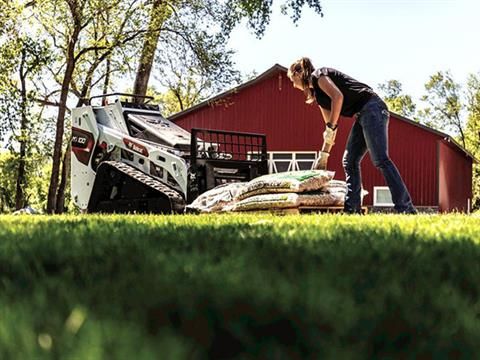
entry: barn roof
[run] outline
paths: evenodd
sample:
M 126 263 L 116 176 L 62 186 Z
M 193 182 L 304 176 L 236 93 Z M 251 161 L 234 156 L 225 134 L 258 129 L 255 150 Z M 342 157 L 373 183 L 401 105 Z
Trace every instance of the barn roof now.
M 214 103 L 218 100 L 229 95 L 234 94 L 261 81 L 266 78 L 270 77 L 271 75 L 281 71 L 286 73 L 288 69 L 278 64 L 276 64 L 261 74 L 254 78 L 250 80 L 232 88 L 226 91 L 207 99 L 200 103 L 180 112 L 174 114 L 167 118 L 172 121 L 173 121 L 189 113 L 196 111 L 196 110 Z
M 182 117 L 199 109 L 214 103 L 218 100 L 232 94 L 238 93 L 241 90 L 251 86 L 279 72 L 287 73 L 287 68 L 278 64 L 276 64 L 256 77 L 250 80 L 223 92 L 203 101 L 198 104 L 180 112 L 171 115 L 168 119 L 174 121 Z M 390 112 L 395 118 L 434 134 L 442 138 L 445 142 L 453 144 L 459 150 L 472 159 L 476 163 L 480 163 L 470 152 L 465 149 L 451 136 L 438 130 L 434 129 L 393 112 Z

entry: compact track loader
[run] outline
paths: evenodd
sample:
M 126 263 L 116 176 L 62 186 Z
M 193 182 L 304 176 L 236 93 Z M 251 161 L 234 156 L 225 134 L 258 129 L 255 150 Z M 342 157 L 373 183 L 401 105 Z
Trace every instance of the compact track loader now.
M 72 109 L 72 146 L 71 191 L 74 203 L 81 211 L 93 213 L 183 213 L 187 203 L 191 202 L 200 194 L 218 185 L 228 182 L 248 181 L 268 172 L 265 135 L 204 129 L 192 129 L 191 134 L 162 116 L 157 105 L 127 101 L 140 97 L 132 94 L 114 93 L 90 98 L 87 106 Z M 101 98 L 101 106 L 92 106 L 92 99 Z M 118 97 L 112 103 L 107 102 L 114 96 Z M 120 97 L 128 99 L 120 101 Z

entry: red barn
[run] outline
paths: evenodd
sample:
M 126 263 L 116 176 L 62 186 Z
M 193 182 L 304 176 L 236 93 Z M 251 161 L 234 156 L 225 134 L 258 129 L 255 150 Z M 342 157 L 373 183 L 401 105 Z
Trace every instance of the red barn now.
M 287 69 L 277 64 L 256 78 L 170 117 L 169 118 L 185 129 L 201 128 L 260 133 L 266 134 L 269 157 L 269 172 L 275 172 L 310 169 L 322 145 L 322 135 L 324 128 L 321 112 L 316 105 L 306 105 L 303 93 L 293 88 L 290 81 L 286 75 Z M 391 112 L 389 130 L 389 154 L 399 170 L 411 194 L 414 203 L 419 209 L 441 211 L 469 211 L 472 194 L 472 164 L 475 159 L 448 135 L 420 124 Z M 364 199 L 364 205 L 371 207 L 385 207 L 392 206 L 390 193 L 381 173 L 373 165 L 367 155 L 361 163 L 363 186 L 369 193 Z M 335 178 L 345 180 L 342 164 L 342 157 L 348 135 L 354 120 L 343 116 L 339 122 L 336 144 L 333 149 L 329 161 L 329 169 L 336 172 Z

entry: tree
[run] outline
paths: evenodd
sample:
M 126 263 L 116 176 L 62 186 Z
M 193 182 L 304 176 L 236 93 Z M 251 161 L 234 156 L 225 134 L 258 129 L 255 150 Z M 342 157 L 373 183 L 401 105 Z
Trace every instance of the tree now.
M 8 30 L 8 34 L 4 33 L 0 35 L 0 65 L 1 69 L 0 78 L 0 120 L 3 125 L 1 137 L 9 146 L 9 151 L 13 160 L 8 164 L 14 164 L 16 177 L 15 208 L 20 209 L 26 205 L 26 197 L 28 185 L 27 180 L 27 173 L 33 170 L 39 163 L 33 161 L 34 154 L 38 152 L 39 147 L 37 142 L 33 139 L 39 119 L 34 100 L 37 92 L 34 79 L 42 70 L 44 66 L 49 60 L 49 50 L 44 41 L 35 39 L 27 34 L 22 25 L 24 18 L 21 13 L 22 7 L 15 2 L 6 3 L 8 18 L 4 17 L 0 20 Z
M 467 104 L 468 114 L 465 132 L 466 147 L 477 156 L 480 156 L 480 74 L 478 75 L 471 74 L 467 81 Z
M 0 13 L 0 117 L 0 133 L 0 141 L 4 142 L 9 135 L 11 126 L 14 121 L 8 116 L 4 116 L 7 114 L 16 114 L 14 107 L 18 106 L 17 102 L 10 101 L 15 98 L 15 93 L 17 88 L 15 83 L 12 79 L 12 74 L 15 70 L 17 64 L 17 60 L 20 52 L 20 47 L 9 37 L 17 38 L 18 30 L 17 24 L 19 20 L 19 8 L 15 1 L 4 0 L 0 0 L 0 9 L 3 9 Z
M 3 213 L 9 211 L 14 208 L 15 200 L 13 195 L 15 192 L 15 176 L 14 176 L 17 163 L 15 157 L 15 155 L 8 151 L 0 151 L 0 212 Z
M 422 97 L 422 101 L 425 101 L 429 106 L 421 113 L 424 120 L 427 124 L 439 130 L 452 132 L 458 139 L 460 143 L 464 148 L 466 147 L 464 130 L 465 122 L 462 117 L 461 114 L 463 108 L 461 96 L 461 87 L 453 79 L 449 71 L 443 72 L 440 71 L 431 76 L 425 87 L 427 94 Z
M 188 45 L 178 39 L 173 38 L 161 43 L 156 59 L 157 64 L 154 78 L 166 91 L 156 98 L 162 107 L 162 111 L 165 116 L 184 110 L 219 92 L 227 86 L 238 83 L 241 79 L 238 71 L 234 70 L 231 58 L 232 52 L 225 48 L 224 42 L 203 45 L 203 51 L 210 52 L 210 64 L 207 66 L 201 62 Z
M 182 94 L 180 94 L 169 89 L 162 93 L 157 93 L 154 97 L 154 101 L 159 104 L 160 110 L 163 116 L 168 117 L 178 112 L 183 111 L 183 106 L 184 102 L 182 98 Z M 180 96 L 180 101 L 179 99 Z
M 172 14 L 176 6 L 181 1 L 174 1 L 168 2 L 164 0 L 154 0 L 153 3 L 150 14 L 150 19 L 147 32 L 145 33 L 143 47 L 141 51 L 137 73 L 134 84 L 134 89 L 133 93 L 139 95 L 146 95 L 150 75 L 153 63 L 155 52 L 160 35 L 160 31 L 163 27 L 164 23 Z M 140 98 L 136 100 L 143 103 L 143 99 Z
M 456 139 L 461 145 L 478 159 L 480 155 L 480 81 L 479 76 L 470 75 L 467 82 L 466 97 L 463 96 L 462 87 L 454 81 L 450 73 L 448 72 L 438 72 L 431 76 L 425 87 L 428 93 L 421 99 L 427 102 L 430 106 L 424 109 L 421 113 L 424 122 L 440 130 L 453 132 Z M 477 208 L 480 207 L 480 170 L 479 166 L 474 164 L 473 169 L 473 207 Z M 464 109 L 468 110 L 466 116 L 463 111 Z
M 99 3 L 90 5 L 94 7 L 98 6 L 98 11 L 91 16 L 89 25 L 85 27 L 78 40 L 78 54 L 75 58 L 75 66 L 71 75 L 69 92 L 74 94 L 77 98 L 75 108 L 86 104 L 94 88 L 99 87 L 103 81 L 102 93 L 106 94 L 110 85 L 111 77 L 114 72 L 125 73 L 129 61 L 123 52 L 128 45 L 136 40 L 145 30 L 137 27 L 141 19 L 143 3 L 137 0 L 128 1 L 118 0 L 107 5 Z M 70 140 L 71 136 L 67 118 L 63 121 L 66 134 L 62 146 L 65 150 L 58 170 L 60 178 L 56 194 L 51 193 L 49 197 L 51 203 L 55 202 L 54 212 L 62 213 L 65 209 L 66 190 L 69 184 L 70 167 L 71 157 Z
M 31 117 L 34 116 L 30 107 L 33 107 L 36 96 L 36 91 L 28 89 L 27 81 L 37 74 L 41 70 L 44 65 L 50 61 L 50 55 L 49 50 L 45 43 L 36 41 L 29 37 L 18 39 L 21 44 L 21 53 L 20 62 L 18 68 L 18 76 L 20 81 L 19 96 L 20 127 L 20 131 L 16 138 L 19 144 L 19 158 L 18 171 L 16 185 L 16 198 L 15 202 L 17 210 L 26 206 L 24 192 L 27 186 L 26 171 L 26 163 L 32 146 L 31 145 L 33 140 L 31 136 L 32 130 L 32 124 Z
M 51 213 L 55 212 L 57 191 L 58 186 L 64 129 L 64 123 L 70 84 L 80 52 L 76 51 L 82 30 L 92 21 L 91 17 L 85 15 L 86 1 L 82 0 L 52 0 L 54 1 L 43 0 L 36 3 L 35 10 L 38 11 L 40 22 L 49 34 L 55 34 L 57 31 L 63 34 L 64 39 L 58 39 L 54 37 L 54 44 L 60 41 L 59 47 L 63 49 L 65 54 L 65 67 L 61 82 L 60 98 L 58 102 L 58 111 L 56 123 L 55 140 L 53 155 L 52 171 L 49 189 L 47 205 L 47 212 Z M 61 26 L 60 30 L 55 26 Z M 51 21 L 55 18 L 55 23 Z
M 11 32 L 15 27 L 18 16 L 21 14 L 22 9 L 22 5 L 18 1 L 14 0 L 0 0 L 0 40 L 5 36 L 10 36 Z
M 413 101 L 410 95 L 402 94 L 402 84 L 397 80 L 390 80 L 382 84 L 379 84 L 379 89 L 383 94 L 383 98 L 391 111 L 399 114 L 409 118 L 413 118 L 416 110 L 416 106 Z
M 225 43 L 234 27 L 246 18 L 249 27 L 259 38 L 263 35 L 269 22 L 273 4 L 273 0 L 229 0 L 222 2 L 211 0 L 193 0 L 175 1 L 155 0 L 151 10 L 148 30 L 145 35 L 134 85 L 134 94 L 146 95 L 149 80 L 155 56 L 159 43 L 163 40 L 162 35 L 174 34 L 186 44 L 197 58 L 200 69 L 205 76 L 212 68 L 230 70 L 232 65 L 218 61 L 215 55 L 218 51 L 210 51 L 213 47 L 204 46 L 208 44 L 220 44 Z M 282 13 L 290 15 L 295 24 L 300 18 L 303 7 L 307 5 L 321 15 L 322 11 L 319 0 L 287 0 L 280 5 Z M 141 97 L 137 101 L 142 102 Z
M 466 148 L 478 159 L 480 159 L 480 74 L 478 75 L 471 74 L 467 81 L 467 105 L 468 113 L 467 122 L 465 130 L 465 136 Z M 472 204 L 474 209 L 480 209 L 480 164 L 474 164 L 473 171 L 473 199 Z

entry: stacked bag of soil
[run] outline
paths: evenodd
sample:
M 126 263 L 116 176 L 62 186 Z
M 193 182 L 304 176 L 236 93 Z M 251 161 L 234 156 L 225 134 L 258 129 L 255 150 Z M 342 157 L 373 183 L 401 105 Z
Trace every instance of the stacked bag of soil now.
M 266 175 L 256 178 L 247 183 L 233 183 L 221 185 L 202 194 L 191 204 L 187 206 L 187 211 L 208 212 L 243 211 L 272 210 L 295 209 L 302 207 L 314 207 L 343 206 L 346 192 L 346 186 L 345 181 L 333 180 L 334 172 L 323 170 L 307 170 L 303 171 L 285 172 Z

